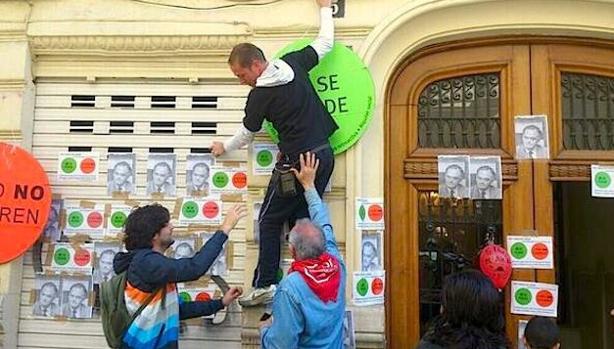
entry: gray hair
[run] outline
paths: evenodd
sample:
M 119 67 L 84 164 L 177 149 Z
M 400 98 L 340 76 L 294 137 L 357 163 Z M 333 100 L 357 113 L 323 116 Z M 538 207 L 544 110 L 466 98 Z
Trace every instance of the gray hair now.
M 294 246 L 296 253 L 296 258 L 299 260 L 309 259 L 318 257 L 325 252 L 325 242 L 324 235 L 321 229 L 315 225 L 308 219 L 298 219 L 294 227 L 290 232 L 289 237 L 289 243 Z

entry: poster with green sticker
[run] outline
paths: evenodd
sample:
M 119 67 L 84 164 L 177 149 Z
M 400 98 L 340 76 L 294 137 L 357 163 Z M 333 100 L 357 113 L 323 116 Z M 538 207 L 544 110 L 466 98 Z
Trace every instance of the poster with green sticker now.
M 353 303 L 358 306 L 363 306 L 380 304 L 384 304 L 385 282 L 385 271 L 381 270 L 376 271 L 362 272 L 353 272 Z
M 118 234 L 122 232 L 126 220 L 131 211 L 132 208 L 126 205 L 112 204 L 110 207 L 106 216 L 107 218 L 105 234 L 105 237 L 116 238 Z
M 382 230 L 385 228 L 383 199 L 379 198 L 356 198 L 356 215 L 355 219 L 356 225 L 356 229 L 361 230 Z
M 593 197 L 597 197 L 610 198 L 614 197 L 614 166 L 591 165 L 591 193 Z
M 277 156 L 279 152 L 277 145 L 269 143 L 253 143 L 252 148 L 252 173 L 255 175 L 271 175 L 276 163 Z
M 222 202 L 217 198 L 206 197 L 202 198 L 202 197 L 197 198 L 187 197 L 182 202 L 180 211 L 179 222 L 182 225 L 198 224 L 213 225 L 217 225 L 221 224 L 222 214 L 221 210 L 222 206 Z
M 309 78 L 325 108 L 332 116 L 339 128 L 329 139 L 335 154 L 339 154 L 347 150 L 357 142 L 368 127 L 373 113 L 375 102 L 375 88 L 371 74 L 358 55 L 349 48 L 341 43 L 335 43 L 332 50 L 309 73 Z M 276 54 L 274 58 L 279 58 L 288 53 L 299 50 L 311 43 L 312 39 L 304 39 L 292 43 Z M 264 128 L 275 142 L 279 141 L 278 134 L 271 123 L 265 121 Z
M 76 181 L 83 182 L 95 182 L 98 180 L 99 170 L 99 153 L 87 152 L 62 152 L 58 154 L 58 167 L 57 178 L 58 182 Z
M 82 244 L 60 243 L 55 243 L 51 251 L 53 252 L 52 258 L 51 269 L 60 272 L 64 271 L 67 272 L 76 272 L 90 274 L 93 264 L 94 248 L 94 244 Z
M 511 286 L 511 313 L 515 314 L 553 317 L 557 318 L 558 292 L 558 285 L 553 284 L 518 281 L 512 281 Z
M 512 261 L 512 267 L 517 269 L 521 268 L 528 269 L 553 269 L 553 241 L 551 236 L 519 236 L 509 235 L 507 238 L 507 248 Z
M 178 290 L 179 296 L 183 302 L 196 301 L 209 301 L 215 297 L 215 288 L 208 284 L 206 287 L 180 283 L 182 284 L 178 284 Z M 201 317 L 207 319 L 212 319 L 215 314 L 207 316 Z
M 240 168 L 232 168 L 220 166 L 213 166 L 211 169 L 211 174 L 209 178 L 209 187 L 211 195 L 228 194 L 242 194 L 247 193 L 247 170 Z
M 104 219 L 105 215 L 105 205 L 95 205 L 93 208 L 89 207 L 81 207 L 74 204 L 66 207 L 66 224 L 64 230 L 64 235 L 70 237 L 80 234 L 81 235 L 86 235 L 93 239 L 103 239 L 105 232 L 105 223 Z

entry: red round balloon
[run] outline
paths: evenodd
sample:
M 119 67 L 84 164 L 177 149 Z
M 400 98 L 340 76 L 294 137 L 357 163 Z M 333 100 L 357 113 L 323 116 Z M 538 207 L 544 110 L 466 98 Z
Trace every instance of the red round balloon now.
M 509 281 L 512 273 L 512 269 L 511 258 L 506 250 L 500 246 L 495 244 L 489 244 L 482 249 L 479 256 L 479 262 L 481 271 L 492 281 L 496 288 L 501 289 L 505 287 Z

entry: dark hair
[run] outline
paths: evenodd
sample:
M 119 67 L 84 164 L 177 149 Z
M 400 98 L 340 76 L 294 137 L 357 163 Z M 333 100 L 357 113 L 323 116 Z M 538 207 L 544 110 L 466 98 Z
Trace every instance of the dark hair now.
M 537 316 L 530 319 L 526 326 L 524 334 L 526 340 L 531 349 L 550 349 L 560 342 L 560 331 L 554 320 L 549 318 Z
M 168 209 L 156 203 L 134 209 L 127 218 L 124 228 L 124 242 L 125 246 L 128 251 L 144 248 L 152 248 L 152 240 L 155 235 L 170 222 L 170 215 Z
M 132 173 L 132 166 L 126 161 L 119 161 L 121 162 L 117 162 L 113 168 L 113 172 L 114 171 L 119 167 L 125 167 L 130 171 L 128 172 Z
M 525 132 L 529 130 L 532 130 L 537 131 L 539 137 L 542 138 L 543 132 L 540 128 L 534 125 L 529 125 L 525 127 L 524 127 L 522 131 L 522 135 L 524 135 Z
M 459 171 L 460 171 L 462 177 L 463 176 L 464 178 L 465 173 L 464 169 L 459 165 L 455 164 L 453 164 L 449 166 L 444 170 L 444 175 L 449 171 L 447 170 L 456 169 Z
M 55 294 L 57 295 L 58 291 L 58 289 L 57 285 L 50 281 L 45 283 L 41 286 L 40 291 L 42 294 L 42 291 L 44 288 L 51 287 L 53 288 Z
M 442 314 L 435 318 L 429 330 L 423 338 L 427 341 L 445 348 L 466 349 L 497 349 L 510 347 L 505 335 L 502 297 L 488 278 L 476 270 L 467 270 L 446 276 L 442 294 Z
M 265 56 L 262 50 L 256 46 L 250 43 L 242 43 L 233 47 L 228 60 L 228 63 L 232 65 L 233 64 L 238 63 L 241 67 L 246 68 L 250 66 L 254 60 L 262 62 L 265 62 L 266 60 Z
M 75 283 L 69 288 L 68 293 L 69 294 L 74 289 L 80 289 L 83 293 L 83 294 L 86 298 L 88 294 L 88 291 L 85 285 L 81 283 Z

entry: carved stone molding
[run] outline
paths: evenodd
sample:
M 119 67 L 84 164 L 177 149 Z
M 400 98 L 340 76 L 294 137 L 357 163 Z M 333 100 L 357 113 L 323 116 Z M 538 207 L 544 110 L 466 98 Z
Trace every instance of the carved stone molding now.
M 438 176 L 438 165 L 436 159 L 406 159 L 404 162 L 404 178 L 411 180 L 437 180 Z M 518 170 L 517 162 L 513 160 L 502 160 L 502 175 L 504 181 L 513 181 L 517 180 Z

